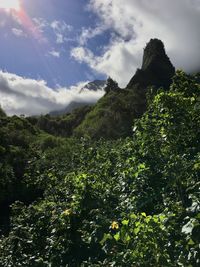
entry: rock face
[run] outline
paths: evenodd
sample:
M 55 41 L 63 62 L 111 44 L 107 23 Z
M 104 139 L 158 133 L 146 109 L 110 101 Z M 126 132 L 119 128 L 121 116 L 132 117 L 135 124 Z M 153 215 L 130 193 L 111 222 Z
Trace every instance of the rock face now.
M 165 51 L 164 45 L 161 40 L 155 39 L 151 39 L 144 50 L 143 60 L 142 67 L 136 71 L 136 73 L 128 84 L 127 87 L 129 89 L 136 88 L 144 89 L 149 86 L 154 86 L 157 88 L 162 87 L 167 89 L 170 86 L 172 77 L 175 73 L 175 69 Z

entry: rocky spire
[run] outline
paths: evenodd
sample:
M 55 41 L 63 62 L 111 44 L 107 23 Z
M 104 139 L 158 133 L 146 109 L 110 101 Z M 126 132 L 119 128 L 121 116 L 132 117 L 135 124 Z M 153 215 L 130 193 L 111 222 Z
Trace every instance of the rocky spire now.
M 165 51 L 164 45 L 161 40 L 155 39 L 151 39 L 144 50 L 142 68 L 137 70 L 136 73 L 131 80 L 127 86 L 127 88 L 133 88 L 138 87 L 142 89 L 144 89 L 149 86 L 154 86 L 157 88 L 161 87 L 168 88 L 171 82 L 171 79 L 175 73 L 175 69 L 167 55 Z

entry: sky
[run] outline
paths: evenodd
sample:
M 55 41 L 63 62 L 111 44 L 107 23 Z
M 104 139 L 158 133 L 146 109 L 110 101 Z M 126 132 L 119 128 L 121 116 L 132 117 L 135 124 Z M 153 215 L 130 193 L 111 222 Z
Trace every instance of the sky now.
M 176 68 L 180 68 L 188 72 L 200 71 L 200 0 L 150 0 L 102 0 L 0 0 L 0 104 L 8 115 L 19 114 L 31 115 L 44 114 L 52 110 L 62 109 L 72 101 L 96 101 L 102 96 L 102 92 L 86 92 L 80 96 L 79 91 L 87 82 L 97 79 L 106 79 L 109 75 L 118 82 L 121 87 L 125 87 L 135 72 L 141 65 L 143 49 L 148 41 L 152 38 L 159 38 L 164 42 L 167 53 Z

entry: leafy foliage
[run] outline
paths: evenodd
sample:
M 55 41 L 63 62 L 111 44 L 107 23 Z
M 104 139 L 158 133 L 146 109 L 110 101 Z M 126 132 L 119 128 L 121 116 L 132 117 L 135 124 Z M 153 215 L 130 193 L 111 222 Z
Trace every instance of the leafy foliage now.
M 108 93 L 112 91 L 116 91 L 119 90 L 119 87 L 117 82 L 115 81 L 110 77 L 109 76 L 106 82 L 106 85 L 104 89 L 106 93 Z
M 91 110 L 91 106 L 89 106 L 85 105 L 85 106 L 75 109 L 72 113 L 64 114 L 66 115 L 54 116 L 48 115 L 37 117 L 29 117 L 28 120 L 31 124 L 46 132 L 47 133 L 58 136 L 64 137 L 68 137 L 72 136 L 74 130 L 84 119 L 87 113 Z
M 0 242 L 0 266 L 10 267 L 27 266 L 33 267 L 44 266 L 62 267 L 107 266 L 123 267 L 128 266 L 155 266 L 172 267 L 176 266 L 193 267 L 199 266 L 200 220 L 199 187 L 200 163 L 199 125 L 200 121 L 200 82 L 199 75 L 189 76 L 179 70 L 174 77 L 169 91 L 161 89 L 152 95 L 149 90 L 147 111 L 142 117 L 134 121 L 133 137 L 111 140 L 92 141 L 91 138 L 69 139 L 48 135 L 38 130 L 24 119 L 18 117 L 2 119 L 1 136 L 1 152 L 4 157 L 3 182 L 4 186 L 15 183 L 16 175 L 14 162 L 8 160 L 10 155 L 16 155 L 16 160 L 20 162 L 22 150 L 26 148 L 25 163 L 22 173 L 22 184 L 26 185 L 26 195 L 30 188 L 41 190 L 42 194 L 34 202 L 28 203 L 22 199 L 12 204 L 11 215 L 11 226 L 8 234 L 1 235 Z M 120 96 L 116 102 L 111 99 L 117 97 L 114 92 L 110 92 L 107 97 L 102 99 L 92 112 L 99 112 L 100 106 L 105 108 L 108 98 L 111 104 L 120 103 L 123 108 L 125 104 Z M 14 137 L 11 133 L 7 138 L 5 133 L 11 126 L 14 130 Z M 26 139 L 22 140 L 18 137 L 26 128 Z M 130 93 L 125 90 L 121 94 L 127 95 L 127 105 L 132 104 L 128 101 Z M 86 119 L 92 120 L 91 114 L 87 114 Z M 9 147 L 15 145 L 14 153 Z M 20 148 L 20 154 L 15 151 Z M 81 130 L 86 129 L 86 124 Z
M 131 136 L 132 134 L 132 129 L 133 121 L 137 118 L 141 116 L 144 112 L 146 108 L 146 100 L 144 96 L 140 95 L 140 93 L 132 90 L 122 89 L 112 90 L 98 101 L 98 102 L 93 108 L 86 116 L 82 123 L 74 130 L 74 135 L 80 137 L 89 137 L 95 140 L 99 139 L 103 137 L 107 139 L 118 139 L 116 138 Z
M 1 156 L 0 165 L 0 205 L 4 202 L 8 202 L 18 199 L 18 195 L 22 193 L 20 187 L 20 183 L 28 160 L 32 153 L 34 153 L 32 149 L 31 144 L 36 137 L 38 132 L 38 130 L 28 123 L 29 122 L 25 119 L 14 116 L 12 117 L 4 117 L 0 118 L 0 137 L 1 135 L 0 144 L 0 158 Z

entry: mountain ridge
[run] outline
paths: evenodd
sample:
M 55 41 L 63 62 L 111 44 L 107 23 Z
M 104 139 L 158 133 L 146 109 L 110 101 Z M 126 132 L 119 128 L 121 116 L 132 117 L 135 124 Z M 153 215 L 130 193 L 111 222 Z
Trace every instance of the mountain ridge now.
M 112 88 L 112 90 L 106 90 L 108 91 L 96 104 L 93 108 L 86 116 L 80 125 L 76 128 L 74 132 L 76 136 L 88 136 L 91 138 L 97 139 L 101 137 L 108 138 L 118 138 L 131 135 L 132 133 L 132 127 L 134 120 L 142 116 L 147 109 L 146 94 L 149 87 L 153 87 L 156 90 L 161 87 L 168 89 L 175 73 L 175 69 L 165 51 L 164 45 L 161 40 L 155 39 L 151 39 L 149 43 L 146 46 L 144 50 L 143 60 L 141 69 L 138 69 L 135 74 L 129 82 L 125 89 L 121 89 L 116 86 L 116 90 Z

